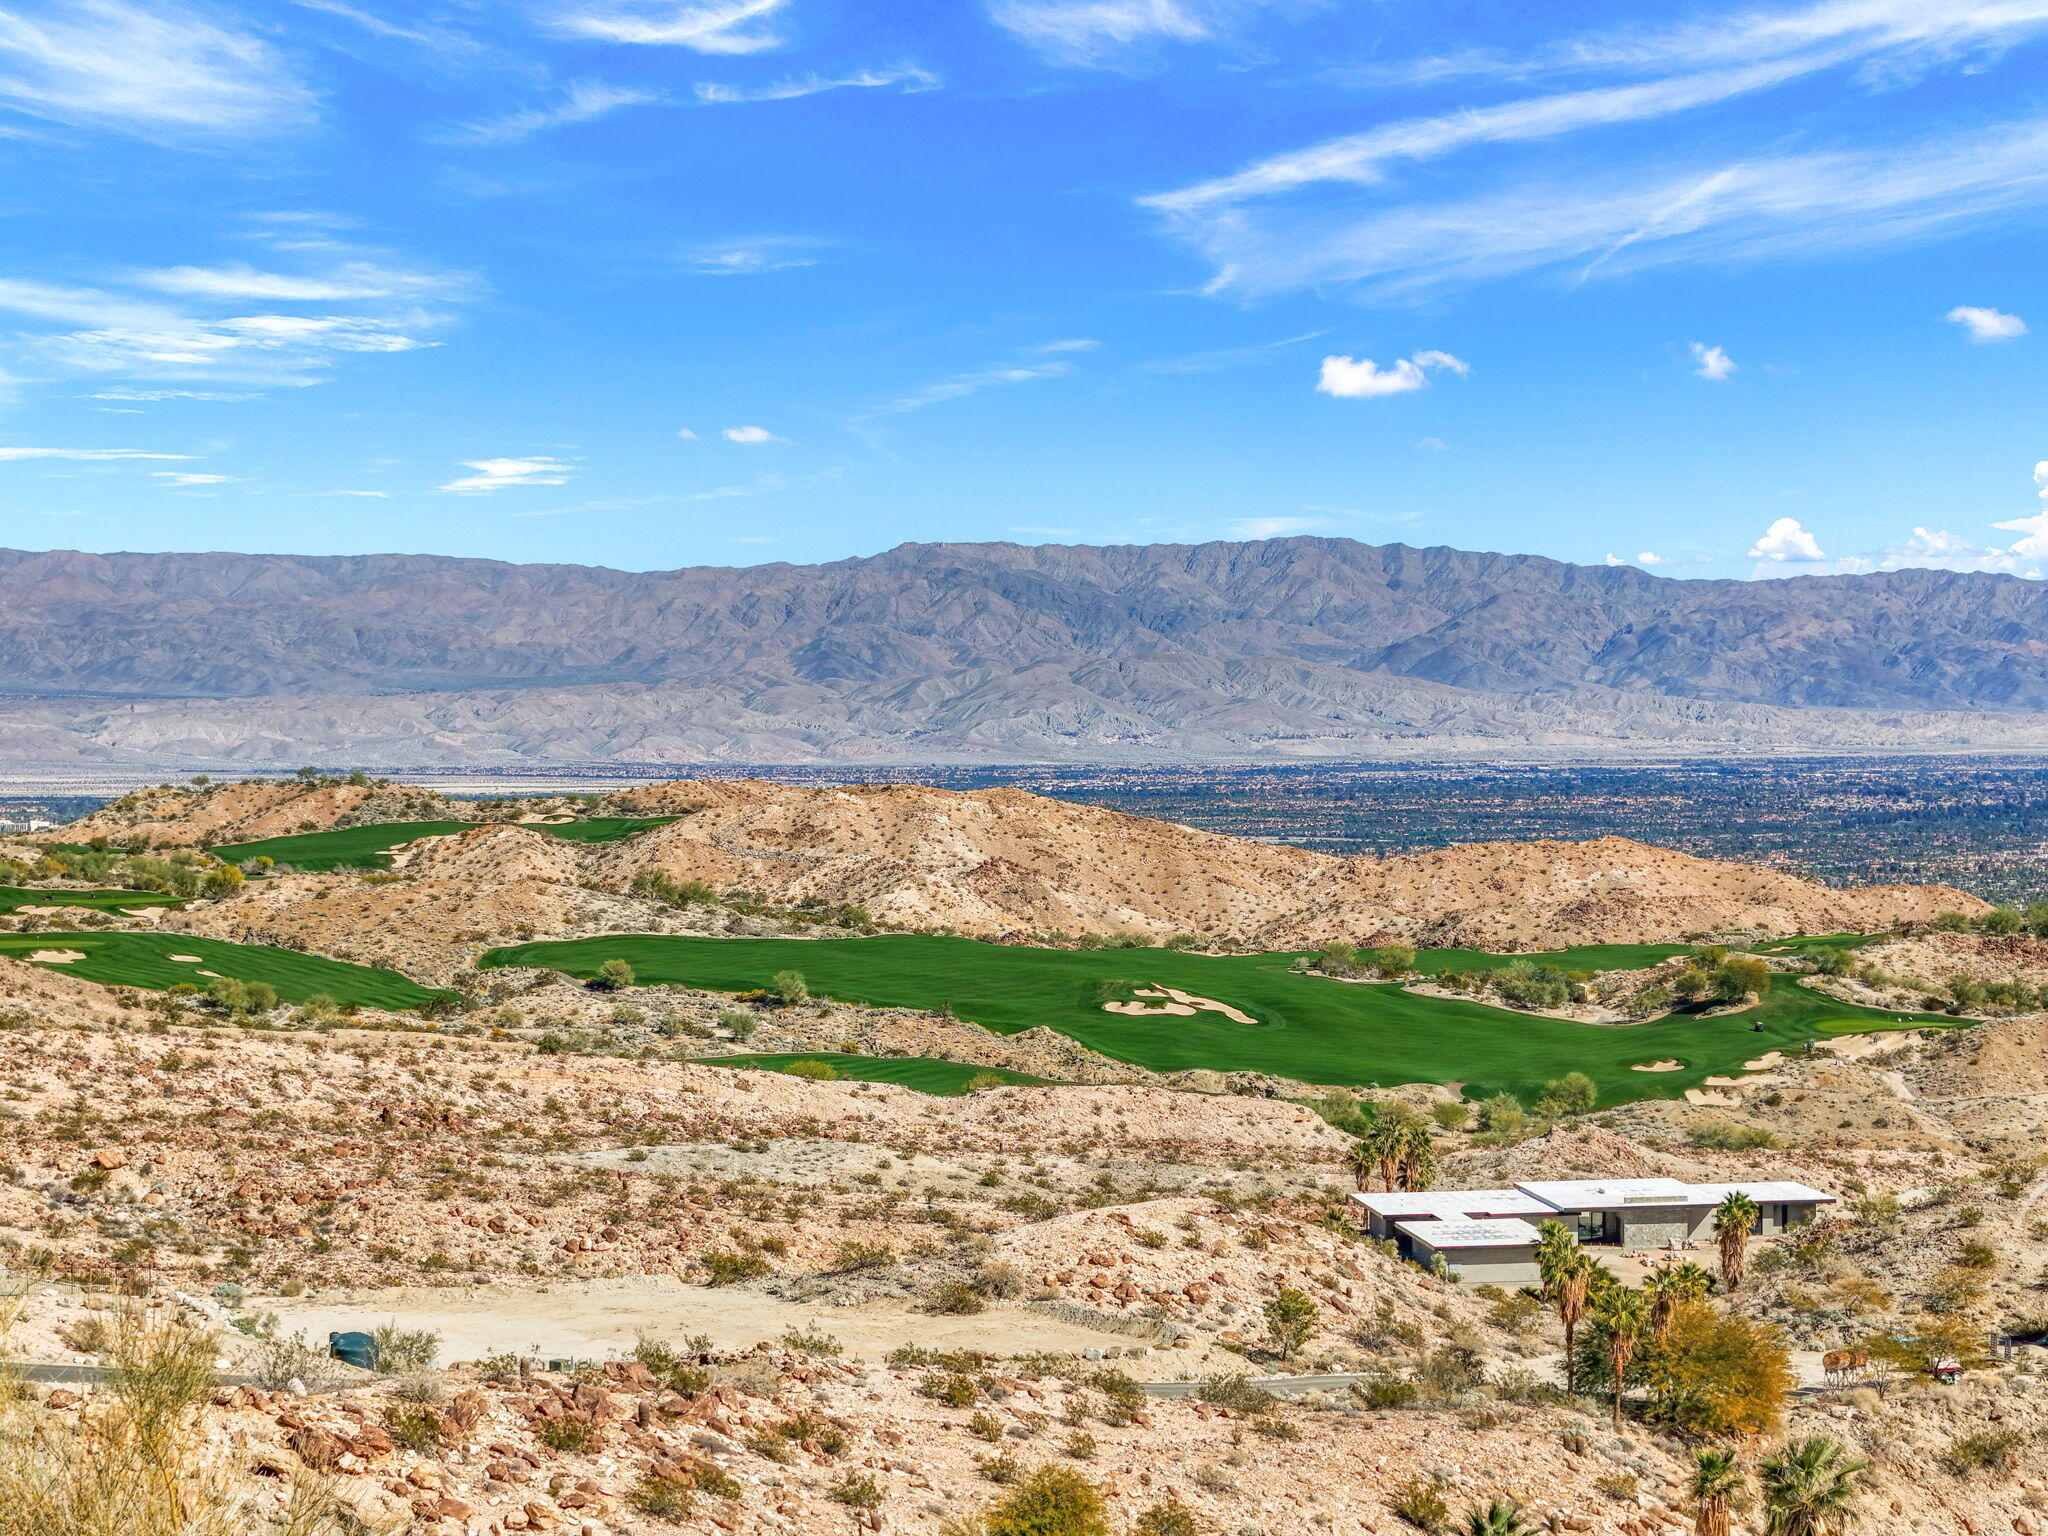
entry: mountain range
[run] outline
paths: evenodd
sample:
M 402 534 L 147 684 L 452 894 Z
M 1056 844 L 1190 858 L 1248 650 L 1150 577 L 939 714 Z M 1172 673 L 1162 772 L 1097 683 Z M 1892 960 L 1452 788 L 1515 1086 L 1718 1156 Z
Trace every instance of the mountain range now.
M 1754 581 L 1685 580 L 1535 557 L 1302 537 L 1247 542 L 1107 547 L 913 543 L 858 560 L 648 572 L 415 555 L 328 556 L 0 552 L 0 759 L 19 764 L 140 763 L 197 767 L 343 761 L 381 767 L 596 763 L 1305 759 L 1506 751 L 2048 748 L 2048 587 L 2012 576 L 1921 570 Z

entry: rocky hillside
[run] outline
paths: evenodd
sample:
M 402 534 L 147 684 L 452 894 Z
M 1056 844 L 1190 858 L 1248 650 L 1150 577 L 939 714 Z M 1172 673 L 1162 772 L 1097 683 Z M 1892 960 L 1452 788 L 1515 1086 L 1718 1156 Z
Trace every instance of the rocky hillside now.
M 0 756 L 19 762 L 295 763 L 309 758 L 407 766 L 528 761 L 755 762 L 824 758 L 1141 760 L 1523 747 L 2048 746 L 2048 664 L 2031 641 L 2048 619 L 2041 585 L 2004 576 L 1918 571 L 1753 582 L 1683 581 L 1530 557 L 1295 538 L 1192 546 L 915 545 L 826 565 L 636 572 L 415 556 L 330 557 L 0 552 L 0 672 L 14 697 L 0 716 Z
M 512 878 L 623 887 L 648 870 L 785 905 L 853 903 L 888 924 L 984 936 L 1137 933 L 1154 939 L 1184 933 L 1275 948 L 1393 935 L 1498 950 L 1602 942 L 1651 942 L 1733 930 L 1785 933 L 1876 929 L 1930 919 L 1943 910 L 1983 911 L 1980 900 L 1948 887 L 1828 888 L 1784 872 L 1703 859 L 1622 839 L 1466 845 L 1385 859 L 1347 858 L 1234 838 L 1008 789 L 956 792 L 906 784 L 821 788 L 754 781 L 682 781 L 616 794 L 604 806 L 613 815 L 676 815 L 678 820 L 616 845 L 580 846 L 507 825 L 429 842 L 400 857 L 408 875 L 486 886 Z

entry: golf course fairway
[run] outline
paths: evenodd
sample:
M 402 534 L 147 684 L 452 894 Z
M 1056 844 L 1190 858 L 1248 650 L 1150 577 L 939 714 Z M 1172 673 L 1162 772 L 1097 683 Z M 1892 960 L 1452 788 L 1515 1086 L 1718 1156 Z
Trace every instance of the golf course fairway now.
M 1041 1086 L 1052 1080 L 1010 1070 L 976 1066 L 942 1059 L 878 1057 L 830 1052 L 746 1054 L 698 1058 L 700 1065 L 784 1071 L 799 1062 L 818 1062 L 832 1067 L 840 1080 L 891 1083 L 940 1097 L 964 1094 L 973 1078 L 992 1076 L 1011 1086 Z
M 184 898 L 149 892 L 124 889 L 76 889 L 0 886 L 0 914 L 11 914 L 26 907 L 67 906 L 106 911 L 115 911 L 139 908 L 175 908 L 184 905 Z
M 31 961 L 37 954 L 77 954 L 78 959 L 41 961 L 49 968 L 103 984 L 161 990 L 185 981 L 203 988 L 215 976 L 269 984 L 285 1001 L 302 1002 L 323 994 L 337 1003 L 391 1010 L 417 1009 L 437 994 L 395 972 L 267 946 L 239 944 L 186 934 L 147 932 L 45 932 L 0 935 L 0 955 Z M 177 960 L 178 955 L 195 956 L 197 960 Z
M 1604 1103 L 1681 1095 L 1711 1075 L 1740 1074 L 1747 1060 L 1833 1033 L 1956 1024 L 1954 1018 L 1857 1008 L 1775 976 L 1763 1001 L 1741 1014 L 1705 1019 L 1682 1013 L 1635 1025 L 1588 1025 L 1457 1000 L 1419 996 L 1391 983 L 1348 983 L 1290 971 L 1296 952 L 1211 957 L 1166 949 L 1060 950 L 1005 946 L 956 937 L 892 935 L 852 939 L 804 940 L 620 935 L 512 946 L 487 952 L 480 965 L 550 967 L 589 980 L 608 959 L 626 960 L 637 984 L 677 984 L 730 993 L 768 988 L 779 971 L 798 971 L 814 994 L 845 1002 L 952 1012 L 1001 1034 L 1048 1026 L 1108 1056 L 1153 1070 L 1260 1071 L 1320 1084 L 1461 1083 L 1468 1098 L 1506 1090 L 1532 1102 L 1546 1082 L 1576 1069 L 1594 1078 Z M 1232 1006 L 1258 1021 L 1248 1026 L 1206 1009 L 1187 1015 L 1124 1016 L 1103 1011 L 1098 984 L 1116 981 L 1167 987 Z M 1418 963 L 1430 970 L 1472 967 L 1468 952 L 1424 952 Z M 1616 947 L 1560 952 L 1553 963 L 1592 971 L 1578 960 Z M 1634 1066 L 1675 1059 L 1681 1069 L 1647 1074 Z M 1631 950 L 1683 953 L 1684 946 L 1639 946 Z M 1494 965 L 1515 957 L 1483 956 Z
M 671 821 L 673 817 L 628 818 L 615 816 L 560 823 L 488 823 L 441 820 L 373 824 L 331 831 L 289 835 L 240 844 L 217 846 L 208 851 L 222 860 L 238 864 L 261 856 L 302 871 L 325 872 L 343 868 L 380 869 L 388 867 L 390 850 L 421 838 L 456 834 L 484 826 L 514 825 L 566 840 L 597 843 L 617 841 Z

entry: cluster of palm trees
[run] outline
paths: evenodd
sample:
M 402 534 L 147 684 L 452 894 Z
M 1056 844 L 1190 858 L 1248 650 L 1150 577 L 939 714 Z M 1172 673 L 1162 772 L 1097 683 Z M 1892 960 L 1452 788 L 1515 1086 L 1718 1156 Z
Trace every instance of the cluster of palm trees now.
M 1578 1391 L 1576 1341 L 1579 1324 L 1590 1315 L 1605 1335 L 1612 1378 L 1613 1420 L 1618 1427 L 1627 1370 L 1645 1338 L 1661 1343 L 1669 1336 L 1680 1303 L 1702 1299 L 1712 1286 L 1712 1276 L 1691 1262 L 1653 1273 L 1639 1290 L 1630 1289 L 1582 1248 L 1576 1237 L 1559 1221 L 1548 1220 L 1539 1227 L 1536 1252 L 1542 1297 L 1557 1309 L 1566 1336 L 1565 1365 L 1568 1391 Z
M 1347 1161 L 1360 1190 L 1370 1190 L 1376 1177 L 1389 1192 L 1427 1190 L 1437 1175 L 1438 1165 L 1429 1123 L 1405 1104 L 1383 1105 L 1350 1151 Z
M 1755 1474 L 1767 1536 L 1846 1536 L 1857 1520 L 1854 1503 L 1867 1462 L 1851 1456 L 1840 1442 L 1819 1435 L 1790 1442 L 1758 1462 Z M 1694 1536 L 1730 1536 L 1732 1514 L 1749 1501 L 1750 1475 L 1733 1449 L 1704 1449 L 1695 1453 L 1694 1469 L 1687 1490 L 1692 1508 Z M 1518 1502 L 1497 1497 L 1470 1512 L 1457 1536 L 1537 1536 Z
M 1758 1462 L 1757 1477 L 1765 1521 L 1765 1536 L 1843 1536 L 1858 1520 L 1853 1506 L 1867 1462 L 1851 1456 L 1841 1443 L 1820 1435 L 1793 1441 Z M 1734 1450 L 1698 1450 L 1688 1490 L 1693 1509 L 1695 1536 L 1729 1536 L 1731 1514 L 1746 1498 L 1748 1478 Z

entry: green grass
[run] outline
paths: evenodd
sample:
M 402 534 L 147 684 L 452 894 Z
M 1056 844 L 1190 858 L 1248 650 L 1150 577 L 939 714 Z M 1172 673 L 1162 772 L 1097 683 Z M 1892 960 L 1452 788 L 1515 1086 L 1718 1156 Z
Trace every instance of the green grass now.
M 833 1067 L 841 1079 L 892 1083 L 934 1095 L 953 1096 L 965 1093 L 969 1082 L 978 1075 L 993 1075 L 1010 1085 L 1045 1086 L 1050 1080 L 1011 1070 L 975 1066 L 942 1059 L 877 1057 L 828 1052 L 774 1054 L 747 1054 L 700 1058 L 701 1064 L 725 1067 L 754 1068 L 781 1071 L 800 1061 L 823 1062 Z
M 245 981 L 269 983 L 286 1001 L 301 1002 L 322 994 L 340 1003 L 394 1010 L 416 1009 L 436 994 L 395 972 L 267 946 L 238 944 L 185 934 L 75 932 L 0 935 L 0 954 L 24 959 L 39 950 L 83 952 L 84 959 L 47 968 L 101 983 L 161 990 L 185 981 L 203 988 L 209 980 L 202 970 Z M 178 953 L 200 956 L 198 964 L 169 959 Z
M 1587 1025 L 1513 1012 L 1466 1001 L 1415 996 L 1394 985 L 1345 983 L 1289 971 L 1294 954 L 1212 957 L 1160 949 L 1067 951 L 993 945 L 961 938 L 903 935 L 831 940 L 720 939 L 630 935 L 516 946 L 487 953 L 483 966 L 548 966 L 588 979 L 607 958 L 626 959 L 640 984 L 672 983 L 728 992 L 766 987 L 778 970 L 799 970 L 818 996 L 867 1005 L 951 1010 L 1004 1035 L 1045 1025 L 1117 1059 L 1155 1070 L 1203 1068 L 1270 1072 L 1312 1083 L 1392 1085 L 1412 1081 L 1463 1082 L 1471 1098 L 1505 1089 L 1532 1100 L 1546 1081 L 1578 1069 L 1595 1078 L 1605 1103 L 1680 1095 L 1710 1075 L 1742 1071 L 1742 1062 L 1771 1049 L 1795 1048 L 1823 1033 L 1957 1022 L 1935 1015 L 1898 1015 L 1841 1004 L 1776 977 L 1764 1001 L 1743 1014 L 1708 1020 L 1682 1015 L 1631 1026 Z M 1163 984 L 1235 1005 L 1261 1022 L 1247 1027 L 1215 1015 L 1132 1017 L 1103 1013 L 1095 987 L 1115 978 Z M 1666 1057 L 1685 1063 L 1681 1071 L 1646 1075 L 1629 1068 Z M 1594 951 L 1566 950 L 1556 962 L 1578 970 Z
M 1503 955 L 1461 948 L 1420 950 L 1415 968 L 1424 974 L 1497 969 L 1519 959 L 1552 966 L 1568 971 L 1600 972 L 1609 970 L 1645 968 L 1675 956 L 1692 953 L 1696 946 L 1681 944 L 1632 945 L 1610 944 L 1579 946 L 1568 950 L 1520 955 Z
M 323 832 L 304 833 L 209 849 L 217 858 L 238 863 L 263 856 L 303 871 L 325 872 L 343 868 L 378 869 L 389 867 L 391 849 L 423 837 L 451 835 L 492 823 L 437 820 L 375 824 Z M 525 823 L 528 829 L 572 841 L 595 843 L 618 841 L 641 831 L 673 821 L 673 817 L 626 818 L 612 816 L 559 824 Z
M 68 906 L 115 911 L 137 907 L 180 907 L 185 898 L 123 889 L 73 889 L 0 886 L 0 914 L 9 914 L 28 906 Z

